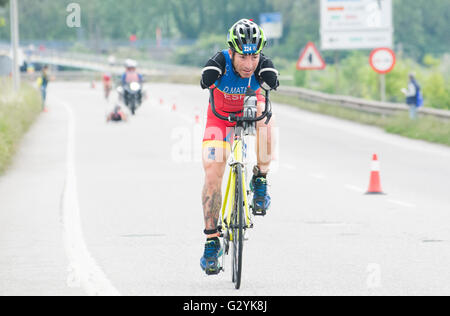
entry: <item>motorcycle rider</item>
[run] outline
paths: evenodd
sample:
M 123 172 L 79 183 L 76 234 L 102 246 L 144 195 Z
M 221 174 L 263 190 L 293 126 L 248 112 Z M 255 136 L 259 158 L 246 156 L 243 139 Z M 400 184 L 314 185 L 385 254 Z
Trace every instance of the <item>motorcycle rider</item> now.
M 125 62 L 125 68 L 126 68 L 125 72 L 122 76 L 121 81 L 122 81 L 122 85 L 133 82 L 137 82 L 142 84 L 143 80 L 143 79 L 142 75 L 137 72 L 137 68 L 138 64 L 135 60 L 129 59 L 128 58 Z
M 131 83 L 136 82 L 142 85 L 143 81 L 143 76 L 137 72 L 137 68 L 138 64 L 135 60 L 129 59 L 128 58 L 125 62 L 125 67 L 126 69 L 124 74 L 122 75 L 121 80 L 122 87 L 124 88 L 124 100 L 126 105 L 128 106 L 127 102 L 128 98 L 128 92 L 126 88 L 125 90 L 125 86 Z M 139 105 L 142 101 L 142 89 L 138 93 L 138 99 Z

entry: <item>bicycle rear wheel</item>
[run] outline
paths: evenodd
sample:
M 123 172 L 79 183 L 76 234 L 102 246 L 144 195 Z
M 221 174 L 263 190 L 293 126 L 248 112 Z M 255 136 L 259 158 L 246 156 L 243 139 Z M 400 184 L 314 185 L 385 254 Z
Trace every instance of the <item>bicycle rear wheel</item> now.
M 242 268 L 243 252 L 244 230 L 244 215 L 242 183 L 242 165 L 236 165 L 235 205 L 234 205 L 232 221 L 231 225 L 232 231 L 233 240 L 232 247 L 232 280 L 235 285 L 235 289 L 239 289 L 241 284 Z

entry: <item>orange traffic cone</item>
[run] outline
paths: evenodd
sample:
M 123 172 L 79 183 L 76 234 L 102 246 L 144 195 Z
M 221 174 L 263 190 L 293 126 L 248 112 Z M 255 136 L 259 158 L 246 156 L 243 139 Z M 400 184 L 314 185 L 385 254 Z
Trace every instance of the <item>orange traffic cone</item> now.
M 194 112 L 195 118 L 195 122 L 196 124 L 200 124 L 200 120 L 199 107 L 195 107 Z
M 373 155 L 372 168 L 371 175 L 370 179 L 369 188 L 366 194 L 384 194 L 381 188 L 380 174 L 379 171 L 379 162 L 376 154 Z
M 173 104 L 172 109 L 174 111 L 176 111 L 177 107 L 176 108 L 176 104 Z

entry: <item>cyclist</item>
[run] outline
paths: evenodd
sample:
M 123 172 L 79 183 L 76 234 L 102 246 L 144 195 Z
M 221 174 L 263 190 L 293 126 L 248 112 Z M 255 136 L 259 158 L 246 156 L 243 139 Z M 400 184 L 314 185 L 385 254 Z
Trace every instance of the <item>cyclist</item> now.
M 106 100 L 109 100 L 109 96 L 112 89 L 112 75 L 109 73 L 104 73 L 103 78 L 104 95 Z
M 214 98 L 217 112 L 222 115 L 227 116 L 231 113 L 242 114 L 246 89 L 249 87 L 256 92 L 258 101 L 258 117 L 264 111 L 265 99 L 261 92 L 261 86 L 267 90 L 277 88 L 279 84 L 278 79 L 278 73 L 271 60 L 261 53 L 266 44 L 266 40 L 263 30 L 251 20 L 243 19 L 237 22 L 230 28 L 228 36 L 228 48 L 218 53 L 207 62 L 202 72 L 201 88 L 214 88 Z M 208 110 L 206 128 L 203 141 L 203 165 L 205 172 L 205 181 L 202 194 L 202 200 L 205 224 L 204 232 L 207 238 L 203 255 L 200 261 L 201 268 L 211 274 L 219 273 L 220 269 L 219 258 L 223 252 L 221 248 L 219 238 L 220 234 L 217 227 L 222 201 L 221 187 L 227 161 L 231 148 L 233 126 L 237 124 L 224 121 L 216 117 L 213 113 L 210 104 Z M 270 205 L 270 197 L 267 192 L 267 176 L 271 160 L 272 134 L 274 123 L 273 119 L 266 125 L 265 120 L 257 123 L 257 164 L 253 170 L 254 175 L 250 186 L 254 193 L 254 208 L 266 211 Z
M 127 121 L 127 118 L 124 112 L 122 111 L 120 106 L 118 105 L 116 105 L 114 109 L 107 117 L 107 122 L 114 121 L 112 122 L 116 122 Z

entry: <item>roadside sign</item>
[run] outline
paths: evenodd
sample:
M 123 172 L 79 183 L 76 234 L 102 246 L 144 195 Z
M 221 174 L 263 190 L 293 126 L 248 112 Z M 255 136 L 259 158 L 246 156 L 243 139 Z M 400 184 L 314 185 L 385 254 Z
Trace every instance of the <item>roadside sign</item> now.
M 283 28 L 282 15 L 283 14 L 275 12 L 277 13 L 266 13 L 260 14 L 260 23 L 261 27 L 264 31 L 265 34 L 268 39 L 279 39 L 282 37 L 283 33 Z
M 304 49 L 297 63 L 297 69 L 300 70 L 321 70 L 325 69 L 326 65 L 326 64 L 321 55 L 314 44 L 315 43 L 309 42 Z
M 371 66 L 377 73 L 381 74 L 385 74 L 391 72 L 395 66 L 396 60 L 395 52 L 388 48 L 378 48 L 373 50 L 370 56 L 369 61 Z
M 380 74 L 380 87 L 381 101 L 386 101 L 386 83 L 385 74 L 389 73 L 395 67 L 396 59 L 395 53 L 389 48 L 378 48 L 373 50 L 370 56 L 369 61 L 371 66 L 376 72 Z
M 321 50 L 373 49 L 379 47 L 393 47 L 393 27 L 392 0 L 320 0 Z

